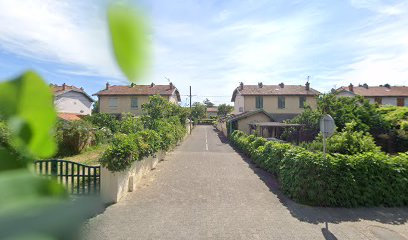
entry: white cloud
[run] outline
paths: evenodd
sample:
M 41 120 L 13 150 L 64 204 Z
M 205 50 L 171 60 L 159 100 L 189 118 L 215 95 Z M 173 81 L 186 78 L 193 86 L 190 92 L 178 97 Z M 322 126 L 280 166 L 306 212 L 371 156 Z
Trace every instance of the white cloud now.
M 84 71 L 99 75 L 113 77 L 121 77 L 112 56 L 109 43 L 107 27 L 103 15 L 98 13 L 97 8 L 77 2 L 78 3 L 71 2 L 48 0 L 0 0 L 0 21 L 2 25 L 0 29 L 0 47 L 12 53 L 39 61 L 47 61 L 67 66 L 78 69 L 77 73 Z
M 299 80 L 303 83 L 307 74 L 300 79 L 283 79 L 282 74 L 290 69 L 297 68 L 301 69 L 300 60 L 305 57 L 301 55 L 306 46 L 305 44 L 314 33 L 316 26 L 322 21 L 323 15 L 308 8 L 293 15 L 266 21 L 253 19 L 243 19 L 219 23 L 217 26 L 193 23 L 162 21 L 155 24 L 156 53 L 152 79 L 163 79 L 163 75 L 169 76 L 184 93 L 188 92 L 188 86 L 192 84 L 194 93 L 203 96 L 207 95 L 214 96 L 226 96 L 222 99 L 218 98 L 213 99 L 222 102 L 229 102 L 233 89 L 242 81 L 246 84 L 255 84 L 261 80 L 266 84 L 275 84 L 282 81 L 299 84 Z
M 366 9 L 375 12 L 387 15 L 399 15 L 404 13 L 406 9 L 406 4 L 400 2 L 398 3 L 391 4 L 381 0 L 350 0 L 351 5 L 357 8 Z

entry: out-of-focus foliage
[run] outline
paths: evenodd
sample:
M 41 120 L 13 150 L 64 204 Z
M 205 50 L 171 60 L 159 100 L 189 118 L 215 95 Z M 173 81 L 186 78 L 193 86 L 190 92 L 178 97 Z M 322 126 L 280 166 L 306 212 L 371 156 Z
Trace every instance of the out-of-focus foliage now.
M 6 120 L 9 129 L 11 133 L 11 140 L 16 147 L 29 154 L 40 157 L 48 157 L 53 155 L 56 150 L 56 144 L 52 132 L 56 119 L 56 113 L 54 109 L 52 94 L 47 84 L 43 81 L 39 75 L 34 72 L 29 71 L 13 80 L 0 83 L 0 90 L 1 94 L 0 109 L 2 118 Z
M 32 170 L 32 163 L 34 159 L 50 157 L 55 154 L 57 147 L 53 131 L 56 120 L 56 113 L 54 107 L 52 94 L 49 87 L 37 73 L 29 71 L 12 80 L 0 82 L 0 120 L 4 121 L 0 126 L 0 239 L 78 239 L 78 230 L 86 217 L 92 214 L 99 202 L 94 199 L 90 203 L 85 200 L 68 201 L 64 188 L 52 180 L 33 175 Z M 108 11 L 108 19 L 114 51 L 119 65 L 129 80 L 134 81 L 139 78 L 145 66 L 147 37 L 143 22 L 137 13 L 125 5 L 112 5 Z
M 37 158 L 49 157 L 55 152 L 56 146 L 52 131 L 56 117 L 51 93 L 47 84 L 35 72 L 28 72 L 15 79 L 0 83 L 0 118 L 4 120 L 0 124 L 0 239 L 31 239 L 38 236 L 49 239 L 75 239 L 79 222 L 94 209 L 88 203 L 86 209 L 79 209 L 68 200 L 64 187 L 49 179 L 39 177 L 32 173 L 32 161 Z M 94 202 L 94 206 L 98 206 L 98 202 Z
M 111 35 L 111 39 L 114 52 L 117 62 L 123 72 L 127 77 L 129 81 L 135 82 L 140 79 L 146 69 L 148 61 L 147 60 L 149 56 L 149 42 L 147 36 L 147 26 L 144 19 L 139 12 L 137 12 L 135 8 L 118 3 L 112 3 L 108 10 L 108 18 L 109 28 Z

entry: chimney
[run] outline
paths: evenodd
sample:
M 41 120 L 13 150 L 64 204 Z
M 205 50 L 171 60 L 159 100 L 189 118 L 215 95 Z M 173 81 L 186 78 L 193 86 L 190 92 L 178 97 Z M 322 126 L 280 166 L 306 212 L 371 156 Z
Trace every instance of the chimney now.
M 168 84 L 170 85 L 170 89 L 173 89 L 174 87 L 173 83 L 171 82 Z
M 282 88 L 284 88 L 284 83 L 283 82 L 278 85 Z
M 305 86 L 305 90 L 308 91 L 310 90 L 310 83 L 308 82 L 306 82 Z
M 350 83 L 349 87 L 349 91 L 352 92 L 354 92 L 354 88 L 353 84 Z
M 63 83 L 62 88 L 63 91 L 67 90 L 66 89 L 66 85 L 67 84 Z
M 366 83 L 365 82 L 362 86 L 366 89 L 368 89 L 368 84 Z
M 150 87 L 154 87 L 156 85 L 152 82 L 150 85 Z
M 243 82 L 240 82 L 240 86 L 239 89 L 242 90 L 243 90 L 244 85 Z
M 262 82 L 258 82 L 258 87 L 261 88 L 263 87 L 263 83 Z
M 109 90 L 110 85 L 107 81 L 106 86 L 106 90 Z

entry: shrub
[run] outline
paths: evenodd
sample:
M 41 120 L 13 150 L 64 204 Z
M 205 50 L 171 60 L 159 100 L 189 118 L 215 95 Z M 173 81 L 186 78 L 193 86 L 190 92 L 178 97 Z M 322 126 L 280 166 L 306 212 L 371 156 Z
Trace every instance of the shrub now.
M 375 153 L 371 152 L 353 155 L 346 155 L 336 154 L 327 156 L 327 160 L 324 160 L 322 153 L 313 153 L 301 148 L 296 148 L 289 151 L 285 156 L 281 165 L 279 177 L 283 191 L 290 197 L 299 202 L 312 205 L 325 206 L 356 207 L 354 206 L 401 206 L 408 205 L 408 195 L 404 193 L 408 192 L 408 158 L 406 154 L 401 154 L 395 157 L 390 157 L 384 153 Z
M 296 147 L 288 143 L 268 142 L 249 136 L 239 131 L 234 131 L 230 137 L 231 143 L 243 152 L 248 150 L 252 151 L 251 158 L 262 168 L 278 176 L 282 191 L 288 196 L 298 202 L 306 204 L 320 206 L 343 207 L 368 206 L 408 206 L 408 159 L 408 153 L 402 153 L 396 156 L 391 156 L 379 151 L 377 147 L 373 148 L 371 152 L 359 152 L 353 155 L 339 154 L 328 154 L 326 160 L 320 151 L 312 152 L 301 147 Z M 369 145 L 372 146 L 372 138 Z M 359 148 L 363 149 L 362 144 Z
M 96 145 L 106 143 L 110 141 L 112 139 L 113 135 L 110 129 L 106 127 L 103 127 L 103 128 L 95 130 L 94 134 L 95 138 L 93 144 L 94 145 Z
M 360 131 L 354 131 L 355 122 L 346 124 L 345 129 L 341 132 L 336 132 L 334 135 L 327 139 L 326 149 L 328 153 L 354 154 L 368 152 L 379 152 L 380 148 L 376 144 L 374 138 L 368 133 Z M 304 143 L 300 145 L 307 149 L 315 152 L 318 151 L 323 151 L 323 143 L 322 136 L 320 133 L 313 142 L 309 143 Z
M 120 134 L 116 134 L 112 140 L 112 144 L 108 147 L 99 160 L 101 166 L 105 167 L 110 170 L 116 172 L 125 170 L 135 161 L 139 159 L 139 150 L 135 140 L 135 136 L 133 135 Z
M 143 123 L 139 117 L 135 117 L 134 115 L 130 114 L 123 114 L 120 121 L 118 121 L 117 131 L 121 133 L 127 134 L 131 134 L 136 133 L 143 130 L 144 128 Z
M 84 120 L 89 122 L 93 124 L 95 126 L 99 128 L 109 128 L 111 132 L 115 133 L 118 131 L 119 127 L 119 122 L 116 116 L 111 114 L 103 113 L 95 113 L 90 116 L 86 116 L 85 115 Z
M 137 143 L 140 149 L 142 150 L 139 156 L 141 158 L 151 155 L 159 151 L 161 142 L 160 136 L 156 131 L 152 130 L 144 130 L 142 131 L 141 131 L 136 134 L 138 142 Z
M 62 156 L 67 155 L 71 155 L 79 153 L 88 147 L 92 145 L 93 142 L 95 142 L 94 132 L 95 130 L 94 126 L 90 123 L 86 121 L 80 120 L 75 121 L 70 122 L 66 121 L 62 121 L 58 122 L 57 127 L 56 136 L 58 144 L 58 155 Z
M 5 146 L 9 145 L 10 141 L 10 133 L 8 128 L 5 122 L 1 121 L 0 122 L 0 146 Z

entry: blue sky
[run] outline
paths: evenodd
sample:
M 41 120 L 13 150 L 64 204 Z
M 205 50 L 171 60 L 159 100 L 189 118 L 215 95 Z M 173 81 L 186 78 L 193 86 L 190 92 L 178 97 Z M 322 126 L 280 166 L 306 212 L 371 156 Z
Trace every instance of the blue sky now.
M 378 0 L 335 0 L 331 1 L 309 0 L 241 0 L 237 1 L 193 0 L 148 0 L 135 2 L 145 13 L 150 23 L 152 48 L 151 66 L 148 73 L 140 82 L 168 83 L 165 77 L 170 78 L 184 95 L 188 95 L 188 86 L 192 86 L 195 101 L 202 101 L 206 96 L 215 103 L 229 103 L 233 89 L 242 81 L 245 85 L 260 82 L 267 84 L 304 84 L 309 74 L 312 87 L 323 92 L 343 85 L 365 83 L 376 85 L 388 83 L 395 85 L 408 85 L 408 1 Z M 124 84 L 128 83 L 117 67 L 111 51 L 105 16 L 106 0 L 73 1 L 37 0 L 0 0 L 0 79 L 8 79 L 27 69 L 34 69 L 41 73 L 48 82 L 81 86 L 91 95 L 104 87 L 107 80 L 112 84 Z M 188 96 L 182 96 L 183 106 Z

